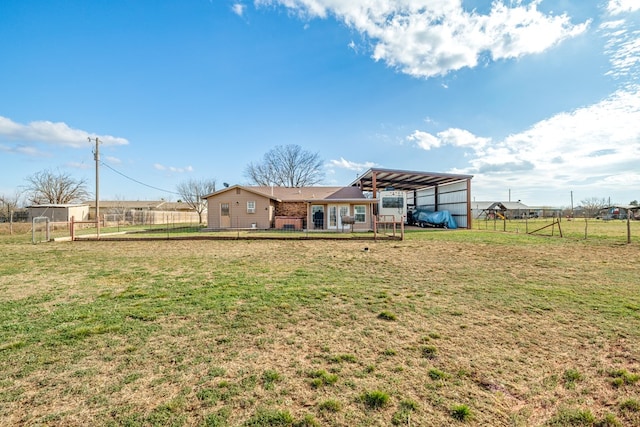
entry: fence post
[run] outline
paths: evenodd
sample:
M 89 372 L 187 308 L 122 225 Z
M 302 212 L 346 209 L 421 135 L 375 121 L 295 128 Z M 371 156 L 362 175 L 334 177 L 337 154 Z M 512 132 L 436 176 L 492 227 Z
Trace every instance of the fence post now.
M 627 209 L 627 244 L 630 244 L 631 242 L 631 236 L 630 219 L 630 211 L 631 210 Z
M 73 242 L 75 239 L 75 221 L 74 216 L 71 217 L 70 226 L 70 233 L 71 241 Z

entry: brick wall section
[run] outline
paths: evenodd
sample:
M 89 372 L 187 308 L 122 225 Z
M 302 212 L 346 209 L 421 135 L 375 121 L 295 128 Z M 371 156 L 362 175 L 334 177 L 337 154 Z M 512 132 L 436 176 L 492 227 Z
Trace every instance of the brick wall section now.
M 307 206 L 305 202 L 287 202 L 283 203 L 277 203 L 275 207 L 275 216 L 282 216 L 295 217 L 306 218 L 307 210 Z

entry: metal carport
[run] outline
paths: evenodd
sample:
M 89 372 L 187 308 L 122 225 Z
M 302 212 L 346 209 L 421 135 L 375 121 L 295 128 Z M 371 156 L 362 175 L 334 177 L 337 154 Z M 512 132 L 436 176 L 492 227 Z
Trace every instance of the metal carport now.
M 353 181 L 350 185 L 359 187 L 362 191 L 372 192 L 373 198 L 377 197 L 377 192 L 388 188 L 407 192 L 408 200 L 413 196 L 413 207 L 425 207 L 434 211 L 447 210 L 454 216 L 459 227 L 470 229 L 472 216 L 471 209 L 471 175 L 425 172 L 375 168 L 371 168 Z

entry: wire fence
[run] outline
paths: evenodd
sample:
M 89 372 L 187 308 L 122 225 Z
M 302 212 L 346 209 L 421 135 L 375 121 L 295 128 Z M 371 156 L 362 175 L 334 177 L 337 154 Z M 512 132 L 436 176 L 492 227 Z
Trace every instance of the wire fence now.
M 529 219 L 525 218 L 509 219 L 496 217 L 492 218 L 474 219 L 473 228 L 479 230 L 485 230 L 514 233 L 522 233 L 540 236 L 576 239 L 588 239 L 627 243 L 640 238 L 640 220 L 614 219 L 575 218 L 556 216 L 554 217 Z
M 207 239 L 215 238 L 226 239 L 295 238 L 313 239 L 318 238 L 348 238 L 355 239 L 394 238 L 393 230 L 388 226 L 381 225 L 376 237 L 372 231 L 353 231 L 349 225 L 330 230 L 307 228 L 284 227 L 280 229 L 233 228 L 212 230 L 197 221 L 179 222 L 168 215 L 162 223 L 144 224 L 133 224 L 125 219 L 114 216 L 105 218 L 100 227 L 100 238 L 109 239 Z M 617 244 L 640 242 L 640 220 L 615 219 L 611 220 L 580 218 L 552 217 L 554 218 L 520 219 L 474 219 L 472 225 L 474 230 L 526 234 L 533 236 L 599 241 Z M 72 226 L 70 222 L 49 222 L 47 235 L 41 225 L 35 231 L 31 222 L 15 222 L 13 223 L 0 223 L 0 235 L 13 237 L 13 241 L 31 242 L 35 232 L 36 241 L 57 240 L 71 240 Z M 76 239 L 96 239 L 98 230 L 94 221 L 73 224 L 73 229 Z M 409 227 L 410 232 L 418 232 L 427 230 Z

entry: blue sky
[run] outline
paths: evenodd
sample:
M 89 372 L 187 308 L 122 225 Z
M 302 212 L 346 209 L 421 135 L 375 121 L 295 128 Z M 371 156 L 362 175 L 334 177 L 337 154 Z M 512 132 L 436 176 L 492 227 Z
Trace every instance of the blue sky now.
M 325 185 L 347 185 L 359 174 L 373 167 L 472 174 L 472 198 L 478 200 L 521 200 L 528 205 L 566 206 L 594 196 L 625 204 L 640 197 L 640 1 L 636 0 L 482 0 L 231 0 L 2 0 L 0 10 L 0 194 L 12 194 L 26 183 L 25 178 L 45 168 L 85 180 L 93 192 L 95 169 L 89 137 L 101 139 L 100 199 L 177 200 L 176 184 L 189 179 L 215 179 L 217 183 L 246 184 L 245 167 L 277 145 L 296 144 L 324 159 Z

